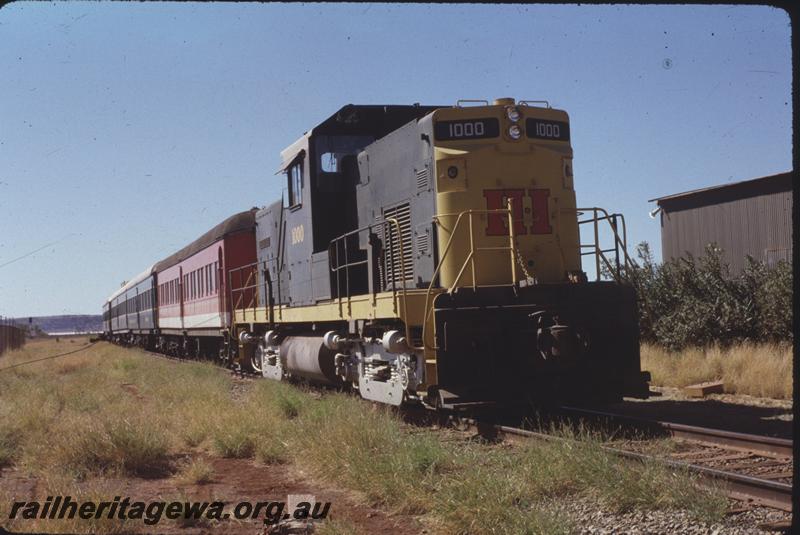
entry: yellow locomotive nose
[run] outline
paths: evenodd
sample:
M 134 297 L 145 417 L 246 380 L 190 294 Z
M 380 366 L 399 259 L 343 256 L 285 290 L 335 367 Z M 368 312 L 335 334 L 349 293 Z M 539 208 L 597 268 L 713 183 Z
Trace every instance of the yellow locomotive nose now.
M 566 112 L 527 101 L 504 97 L 495 99 L 492 105 L 439 109 L 434 112 L 434 156 L 436 183 L 436 221 L 439 244 L 440 284 L 445 288 L 509 285 L 530 279 L 543 283 L 566 282 L 569 273 L 581 270 L 579 236 L 571 171 L 572 151 L 569 135 L 569 118 Z

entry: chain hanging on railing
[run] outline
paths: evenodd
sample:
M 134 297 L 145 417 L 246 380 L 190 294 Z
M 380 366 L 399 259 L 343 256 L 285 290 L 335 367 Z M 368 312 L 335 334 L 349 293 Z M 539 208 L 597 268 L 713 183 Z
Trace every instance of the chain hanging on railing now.
M 525 261 L 520 252 L 519 246 L 517 241 L 515 238 L 514 243 L 514 250 L 517 262 L 520 266 L 528 284 L 536 284 L 536 278 L 530 274 L 527 268 Z

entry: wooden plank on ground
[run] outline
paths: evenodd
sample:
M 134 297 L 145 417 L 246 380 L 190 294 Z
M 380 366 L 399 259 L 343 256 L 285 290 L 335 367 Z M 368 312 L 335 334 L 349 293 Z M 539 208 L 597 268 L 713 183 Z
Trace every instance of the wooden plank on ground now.
M 724 393 L 724 383 L 721 381 L 714 381 L 712 382 L 706 382 L 687 386 L 683 389 L 685 394 L 691 397 L 704 397 L 709 394 Z

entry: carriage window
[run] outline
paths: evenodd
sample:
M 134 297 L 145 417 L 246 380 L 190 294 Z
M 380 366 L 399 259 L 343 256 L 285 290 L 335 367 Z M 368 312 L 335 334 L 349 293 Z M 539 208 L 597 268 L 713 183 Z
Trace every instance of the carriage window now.
M 214 263 L 214 283 L 215 289 L 219 289 L 219 272 L 218 261 Z
M 298 163 L 291 165 L 287 171 L 288 182 L 289 202 L 289 207 L 297 206 L 302 203 L 302 159 Z

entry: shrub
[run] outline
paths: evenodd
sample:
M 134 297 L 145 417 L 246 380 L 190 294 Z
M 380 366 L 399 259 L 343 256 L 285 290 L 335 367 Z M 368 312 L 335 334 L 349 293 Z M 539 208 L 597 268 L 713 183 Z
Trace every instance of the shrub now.
M 722 250 L 713 245 L 707 247 L 705 256 L 698 258 L 689 256 L 659 264 L 655 264 L 648 244 L 644 241 L 636 248 L 640 265 L 621 275 L 638 290 L 641 336 L 644 341 L 656 343 L 672 350 L 715 344 L 726 346 L 739 342 L 788 342 L 792 340 L 792 274 L 790 265 L 782 260 L 772 269 L 748 256 L 747 268 L 739 276 L 732 276 L 727 265 L 722 258 Z

